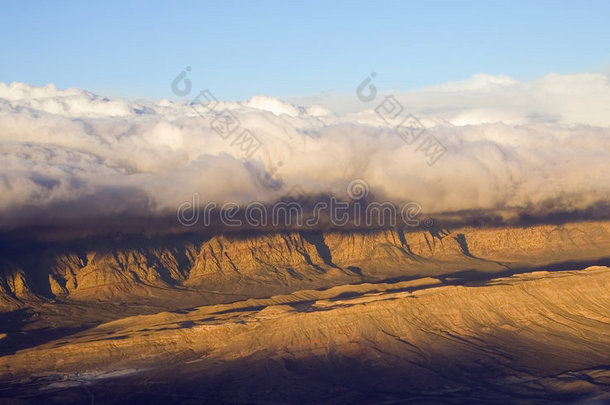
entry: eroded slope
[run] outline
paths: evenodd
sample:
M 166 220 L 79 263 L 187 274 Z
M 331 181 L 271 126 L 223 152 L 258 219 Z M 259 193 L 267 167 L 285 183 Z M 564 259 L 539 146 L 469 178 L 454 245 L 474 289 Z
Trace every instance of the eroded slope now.
M 42 396 L 51 403 L 66 403 L 91 394 L 101 403 L 144 399 L 150 403 L 211 401 L 215 403 L 317 403 L 371 403 L 406 400 L 422 403 L 466 403 L 495 402 L 548 403 L 603 398 L 610 390 L 610 268 L 594 267 L 585 270 L 526 273 L 474 285 L 444 285 L 434 279 L 398 283 L 351 285 L 323 291 L 310 290 L 284 296 L 133 317 L 106 323 L 75 335 L 0 358 L 0 368 L 7 391 L 26 400 Z

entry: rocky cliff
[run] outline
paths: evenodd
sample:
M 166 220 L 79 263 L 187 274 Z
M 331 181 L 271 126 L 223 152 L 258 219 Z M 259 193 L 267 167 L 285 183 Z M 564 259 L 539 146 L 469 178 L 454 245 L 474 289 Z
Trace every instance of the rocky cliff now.
M 304 232 L 216 236 L 209 238 L 198 236 L 184 236 L 73 242 L 69 244 L 47 244 L 25 249 L 6 245 L 0 254 L 0 303 L 4 309 L 17 308 L 28 303 L 48 300 L 98 302 L 112 301 L 196 304 L 228 302 L 247 297 L 261 297 L 308 288 L 321 288 L 339 284 L 397 278 L 413 278 L 429 276 L 460 277 L 466 270 L 470 276 L 493 272 L 512 272 L 553 264 L 558 266 L 567 261 L 581 261 L 593 264 L 610 256 L 610 222 L 583 222 L 558 225 L 481 229 L 471 228 L 406 232 L 402 230 L 387 230 L 363 233 L 353 232 Z

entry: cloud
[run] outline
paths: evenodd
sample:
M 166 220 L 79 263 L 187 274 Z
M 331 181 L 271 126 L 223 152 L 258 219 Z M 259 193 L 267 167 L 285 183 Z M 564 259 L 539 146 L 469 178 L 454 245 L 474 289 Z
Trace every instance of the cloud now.
M 568 75 L 551 73 L 543 77 L 529 81 L 519 81 L 510 77 L 479 74 L 464 80 L 401 93 L 383 93 L 393 95 L 414 114 L 427 115 L 460 126 L 502 122 L 511 125 L 523 125 L 539 123 L 552 123 L 566 125 L 610 126 L 610 80 L 608 75 L 597 73 L 587 73 Z M 329 106 L 336 111 L 346 113 L 360 112 L 364 108 L 375 107 L 357 100 L 355 93 L 347 95 L 325 95 L 296 98 L 292 102 L 308 104 L 313 103 L 321 103 Z
M 197 192 L 202 202 L 246 204 L 255 201 L 271 204 L 296 187 L 311 198 L 334 195 L 345 196 L 348 183 L 356 178 L 366 181 L 374 198 L 397 203 L 416 201 L 428 215 L 453 215 L 457 213 L 506 212 L 543 216 L 569 212 L 587 212 L 610 203 L 610 87 L 607 76 L 596 74 L 562 76 L 552 74 L 530 82 L 521 82 L 508 77 L 479 75 L 466 80 L 393 96 L 404 106 L 405 113 L 414 114 L 426 130 L 415 140 L 401 135 L 373 110 L 385 97 L 365 105 L 354 96 L 362 111 L 338 114 L 321 105 L 297 106 L 266 96 L 257 96 L 248 101 L 189 106 L 186 102 L 161 101 L 146 103 L 112 100 L 78 89 L 59 90 L 55 86 L 35 87 L 20 83 L 0 84 L 0 231 L 6 232 L 45 227 L 73 228 L 111 224 L 116 228 L 142 229 L 159 219 L 175 218 L 177 208 Z M 215 130 L 228 110 L 240 125 L 231 133 L 219 133 Z M 432 166 L 427 140 L 434 140 L 446 150 Z

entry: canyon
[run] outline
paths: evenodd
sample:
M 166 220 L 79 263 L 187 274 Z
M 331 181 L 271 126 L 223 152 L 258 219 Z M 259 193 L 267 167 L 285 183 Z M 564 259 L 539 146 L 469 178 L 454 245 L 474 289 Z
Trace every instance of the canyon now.
M 2 323 L 0 346 L 0 398 L 11 398 L 12 403 L 168 403 L 260 404 L 267 403 L 559 403 L 603 403 L 610 400 L 610 221 L 582 222 L 489 228 L 426 229 L 414 230 L 393 229 L 361 232 L 299 232 L 210 235 L 193 234 L 162 236 L 85 239 L 68 243 L 4 244 L 0 257 L 0 300 Z

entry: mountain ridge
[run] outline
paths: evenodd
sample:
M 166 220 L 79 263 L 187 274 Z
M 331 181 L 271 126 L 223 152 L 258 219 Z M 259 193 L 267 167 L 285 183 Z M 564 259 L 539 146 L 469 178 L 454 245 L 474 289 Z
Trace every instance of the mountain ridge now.
M 65 301 L 108 302 L 115 300 L 140 301 L 162 305 L 175 293 L 182 293 L 188 303 L 203 305 L 226 302 L 242 297 L 262 297 L 285 293 L 305 288 L 326 288 L 340 284 L 375 281 L 391 278 L 412 278 L 447 275 L 460 272 L 498 273 L 570 261 L 594 261 L 610 257 L 610 221 L 599 221 L 525 227 L 471 228 L 419 231 L 387 230 L 360 232 L 295 232 L 237 235 L 196 236 L 159 239 L 111 240 L 100 246 L 77 242 L 73 245 L 45 245 L 32 251 L 12 252 L 0 256 L 0 307 L 8 310 L 21 308 L 29 302 Z

